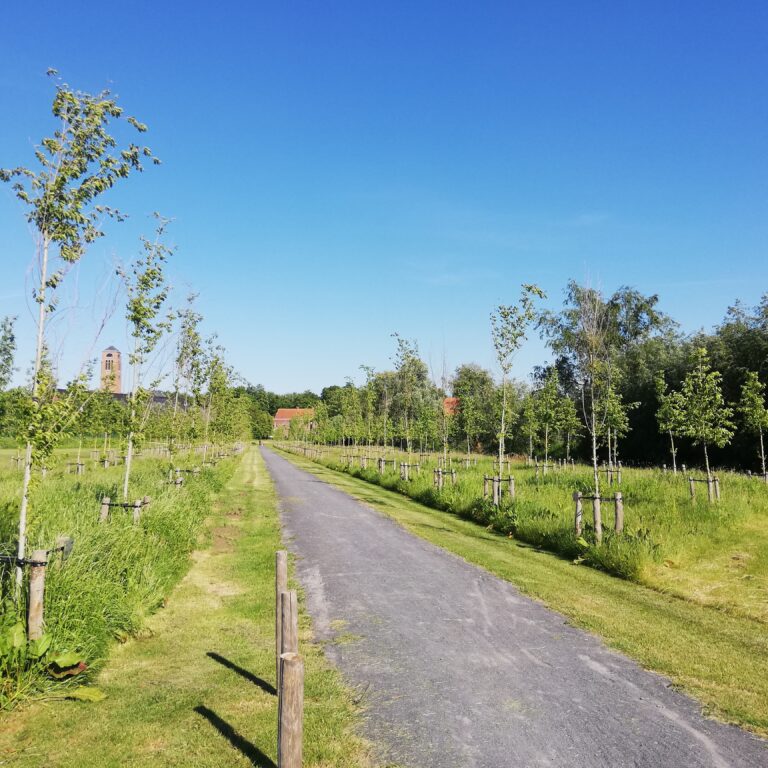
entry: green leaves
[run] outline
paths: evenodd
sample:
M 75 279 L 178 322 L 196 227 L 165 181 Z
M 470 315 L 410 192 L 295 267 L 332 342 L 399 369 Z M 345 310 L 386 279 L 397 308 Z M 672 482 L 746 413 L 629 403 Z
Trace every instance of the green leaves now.
M 100 688 L 89 686 L 80 686 L 76 688 L 64 691 L 64 698 L 85 702 L 97 703 L 102 701 L 108 697 Z

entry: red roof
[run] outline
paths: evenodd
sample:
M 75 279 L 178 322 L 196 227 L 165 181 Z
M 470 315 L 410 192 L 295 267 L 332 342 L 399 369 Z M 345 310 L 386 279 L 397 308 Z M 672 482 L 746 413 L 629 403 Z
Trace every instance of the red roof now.
M 459 397 L 445 397 L 443 403 L 444 413 L 449 416 L 453 416 L 457 413 L 459 405 Z
M 274 417 L 274 422 L 275 426 L 279 425 L 288 424 L 293 418 L 306 417 L 312 418 L 314 415 L 314 408 L 279 408 Z

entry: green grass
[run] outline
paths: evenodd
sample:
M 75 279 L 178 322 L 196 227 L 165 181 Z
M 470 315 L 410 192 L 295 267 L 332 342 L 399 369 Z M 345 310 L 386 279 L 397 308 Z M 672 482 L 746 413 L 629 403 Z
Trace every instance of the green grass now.
M 97 468 L 90 461 L 82 478 L 65 472 L 69 452 L 58 452 L 45 479 L 37 478 L 31 492 L 27 554 L 38 548 L 50 549 L 61 534 L 75 538 L 74 549 L 65 564 L 54 554 L 46 571 L 45 628 L 51 647 L 41 660 L 30 659 L 26 643 L 13 653 L 8 648 L 7 639 L 25 624 L 25 603 L 15 606 L 12 600 L 14 568 L 6 564 L 0 572 L 0 590 L 4 599 L 0 607 L 0 708 L 7 709 L 27 697 L 83 683 L 102 667 L 114 638 L 125 638 L 139 632 L 189 566 L 189 558 L 213 497 L 233 471 L 235 462 L 230 459 L 196 476 L 189 476 L 182 489 L 167 484 L 167 462 L 149 458 L 137 459 L 131 483 L 131 499 L 151 496 L 151 504 L 142 513 L 139 525 L 133 525 L 131 510 L 113 509 L 111 520 L 101 525 L 98 521 L 101 497 L 108 496 L 118 501 L 123 467 Z M 0 542 L 5 553 L 14 554 L 22 476 L 2 456 L 0 467 Z M 66 683 L 54 681 L 49 672 L 50 660 L 67 651 L 76 654 L 89 668 Z M 198 460 L 194 456 L 178 457 L 179 466 L 189 466 Z
M 0 734 L 0 765 L 106 768 L 121 766 L 270 766 L 276 759 L 276 700 L 269 687 L 274 685 L 274 552 L 282 546 L 274 491 L 258 452 L 251 448 L 221 496 L 206 526 L 205 546 L 195 553 L 191 570 L 172 594 L 166 608 L 150 618 L 142 637 L 118 646 L 96 682 L 109 696 L 102 703 L 40 702 L 6 715 Z M 354 733 L 359 713 L 337 672 L 329 666 L 320 647 L 310 642 L 311 626 L 302 606 L 300 625 L 300 649 L 305 662 L 305 767 L 310 768 L 350 768 L 370 765 L 367 747 Z
M 581 542 L 574 533 L 574 491 L 591 492 L 592 470 L 584 465 L 537 475 L 535 469 L 519 462 L 511 468 L 516 481 L 516 499 L 503 498 L 500 509 L 483 500 L 483 474 L 494 475 L 491 457 L 478 457 L 478 465 L 465 470 L 458 455 L 453 461 L 458 473 L 455 487 L 448 478 L 442 493 L 433 486 L 434 455 L 422 459 L 422 470 L 405 483 L 389 464 L 383 476 L 378 473 L 374 457 L 363 470 L 357 458 L 350 467 L 341 454 L 352 451 L 323 447 L 320 463 L 402 494 L 436 509 L 452 512 L 498 532 L 596 568 L 682 598 L 768 623 L 768 486 L 757 479 L 720 471 L 722 501 L 711 504 L 706 501 L 706 485 L 697 482 L 697 498 L 691 501 L 686 476 L 652 470 L 624 468 L 621 487 L 624 500 L 625 526 L 623 534 L 613 533 L 613 504 L 603 503 L 604 542 L 596 544 L 591 519 L 591 502 L 584 502 L 584 532 Z M 603 484 L 601 496 L 612 496 L 616 488 Z M 407 460 L 406 454 L 398 454 L 398 460 Z
M 393 518 L 411 532 L 517 585 L 521 591 L 567 616 L 572 623 L 599 635 L 612 647 L 632 657 L 647 668 L 668 676 L 675 684 L 699 700 L 707 713 L 768 737 L 768 632 L 764 623 L 739 611 L 724 611 L 714 605 L 688 600 L 580 565 L 450 513 L 436 511 L 401 495 L 297 456 L 289 456 L 296 464 Z

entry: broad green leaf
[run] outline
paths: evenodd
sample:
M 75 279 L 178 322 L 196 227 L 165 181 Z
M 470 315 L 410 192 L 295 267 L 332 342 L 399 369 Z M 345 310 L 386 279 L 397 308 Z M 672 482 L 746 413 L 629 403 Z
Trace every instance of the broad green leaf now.
M 51 643 L 50 635 L 44 634 L 42 637 L 29 643 L 28 653 L 31 657 L 39 659 L 47 652 L 50 647 Z
M 57 656 L 51 660 L 51 664 L 61 669 L 66 669 L 78 665 L 82 660 L 81 655 L 73 651 L 66 652 Z
M 17 650 L 23 647 L 26 643 L 27 639 L 24 625 L 22 623 L 18 623 L 7 631 L 7 639 L 9 644 L 12 649 Z

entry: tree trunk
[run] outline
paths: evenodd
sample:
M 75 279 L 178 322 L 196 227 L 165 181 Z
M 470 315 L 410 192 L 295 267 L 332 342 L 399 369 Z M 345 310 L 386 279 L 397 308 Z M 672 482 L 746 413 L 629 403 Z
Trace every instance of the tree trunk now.
M 42 234 L 42 257 L 39 289 L 36 299 L 39 305 L 35 360 L 33 369 L 32 392 L 32 398 L 36 403 L 39 393 L 38 382 L 43 356 L 45 322 L 47 309 L 46 304 L 46 292 L 49 243 L 47 236 Z M 29 491 L 32 473 L 33 447 L 29 438 L 26 443 L 25 458 L 25 463 L 19 519 L 17 557 L 20 561 L 25 558 L 27 519 L 29 500 Z M 17 564 L 16 573 L 16 603 L 20 599 L 23 582 L 23 568 Z
M 676 457 L 676 450 L 674 442 L 674 438 L 673 434 L 671 430 L 669 430 L 670 441 L 671 445 L 671 452 L 673 467 L 673 474 L 677 474 Z
M 548 462 L 548 438 L 549 426 L 545 424 L 545 469 Z
M 505 422 L 506 408 L 506 377 L 503 373 L 502 378 L 502 404 L 501 425 L 499 439 L 499 449 L 498 456 L 500 469 L 503 460 L 505 443 L 505 430 L 506 426 Z
M 760 452 L 761 458 L 761 465 L 762 469 L 763 479 L 766 480 L 766 466 L 765 453 L 763 431 L 762 427 L 759 427 Z
M 595 410 L 594 384 L 590 383 L 590 419 L 592 446 L 592 452 L 593 474 L 595 490 L 595 495 L 599 497 L 600 493 L 599 488 L 598 454 L 597 451 L 597 430 Z

